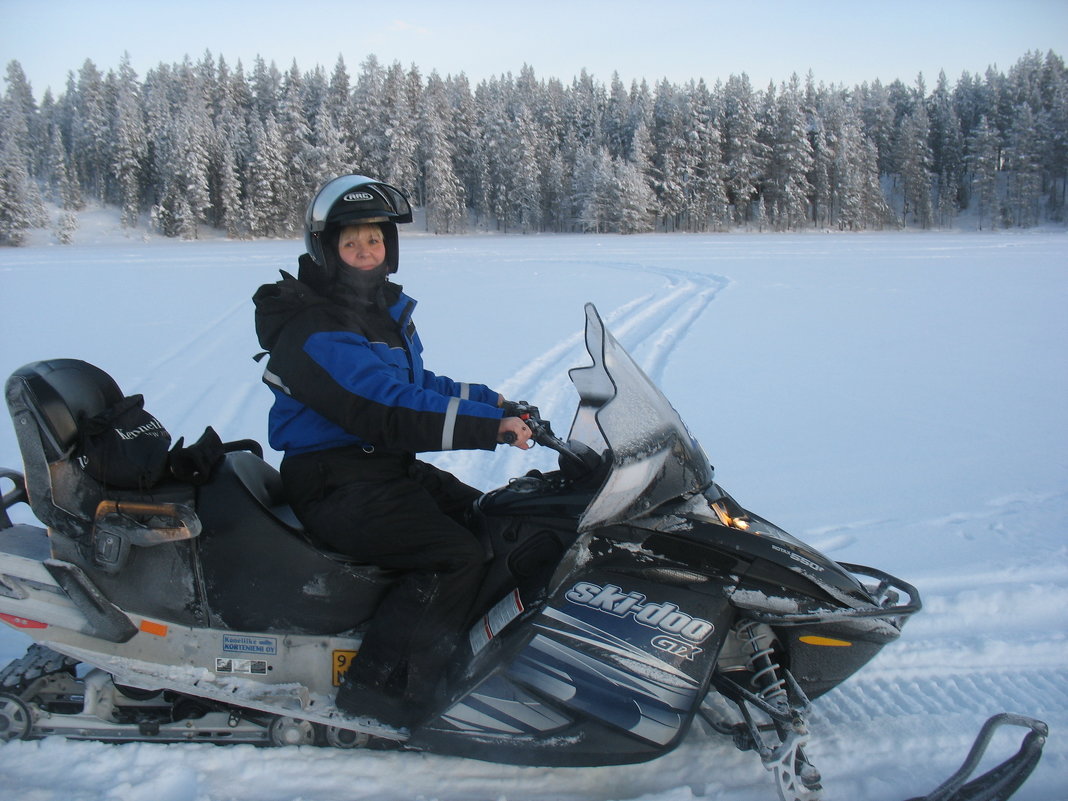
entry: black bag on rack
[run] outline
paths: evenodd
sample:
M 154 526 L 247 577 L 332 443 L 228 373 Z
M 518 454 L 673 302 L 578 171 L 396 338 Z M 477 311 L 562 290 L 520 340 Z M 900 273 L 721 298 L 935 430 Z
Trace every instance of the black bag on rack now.
M 111 488 L 145 491 L 158 483 L 167 473 L 171 436 L 160 422 L 143 408 L 143 396 L 139 394 L 125 398 L 96 416 L 83 420 L 80 426 L 81 436 L 76 459 L 84 471 Z

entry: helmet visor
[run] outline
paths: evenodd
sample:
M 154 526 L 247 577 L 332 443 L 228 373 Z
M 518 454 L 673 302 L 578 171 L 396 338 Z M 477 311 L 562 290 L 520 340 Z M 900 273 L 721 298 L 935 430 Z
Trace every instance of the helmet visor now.
M 412 211 L 409 202 L 396 187 L 361 176 L 348 175 L 333 179 L 321 188 L 307 211 L 306 227 L 309 232 L 323 231 L 327 226 L 344 225 L 357 222 L 386 221 L 398 223 L 412 222 Z

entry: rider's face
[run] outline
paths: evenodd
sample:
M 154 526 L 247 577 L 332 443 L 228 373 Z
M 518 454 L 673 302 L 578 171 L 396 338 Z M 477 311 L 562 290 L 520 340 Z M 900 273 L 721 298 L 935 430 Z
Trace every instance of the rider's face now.
M 381 265 L 385 260 L 386 253 L 384 240 L 381 228 L 374 224 L 364 224 L 343 228 L 338 241 L 338 250 L 340 259 L 348 266 L 361 270 L 371 270 Z

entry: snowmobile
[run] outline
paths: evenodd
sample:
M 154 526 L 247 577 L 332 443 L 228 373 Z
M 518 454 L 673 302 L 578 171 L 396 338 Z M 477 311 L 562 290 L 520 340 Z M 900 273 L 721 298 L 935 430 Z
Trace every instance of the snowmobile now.
M 469 520 L 488 550 L 485 575 L 470 628 L 436 706 L 407 730 L 340 713 L 332 700 L 378 602 L 397 576 L 321 549 L 284 503 L 279 475 L 254 444 L 227 452 L 199 484 L 167 478 L 145 490 L 114 490 L 85 473 L 77 455 L 81 424 L 124 397 L 114 380 L 100 368 L 71 358 L 32 363 L 12 374 L 5 393 L 26 472 L 2 471 L 11 486 L 0 508 L 0 619 L 34 639 L 26 655 L 0 671 L 0 740 L 58 735 L 76 739 L 394 747 L 516 764 L 551 766 L 599 766 L 652 760 L 678 746 L 695 720 L 763 760 L 785 801 L 820 798 L 820 776 L 805 754 L 809 703 L 847 679 L 894 639 L 922 603 L 916 588 L 876 568 L 836 562 L 735 502 L 715 481 L 709 461 L 676 412 L 587 304 L 585 338 L 592 363 L 569 371 L 580 401 L 566 442 L 530 404 L 518 403 L 509 411 L 525 416 L 537 442 L 559 452 L 558 470 L 531 472 L 481 496 Z M 991 719 L 961 771 L 928 798 L 948 801 L 1008 798 L 1035 767 L 1047 732 L 1042 722 L 1009 715 Z M 967 781 L 994 728 L 1006 724 L 1030 728 L 1018 753 L 976 780 Z M 45 527 L 10 521 L 9 508 L 25 501 Z

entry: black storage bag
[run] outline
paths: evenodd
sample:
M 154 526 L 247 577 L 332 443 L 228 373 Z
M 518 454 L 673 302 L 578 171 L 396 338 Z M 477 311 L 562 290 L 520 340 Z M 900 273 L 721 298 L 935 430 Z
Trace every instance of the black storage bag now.
M 139 394 L 125 398 L 98 415 L 82 420 L 78 462 L 86 473 L 112 488 L 145 491 L 159 482 L 167 473 L 171 436 L 160 422 L 143 408 L 143 396 Z

